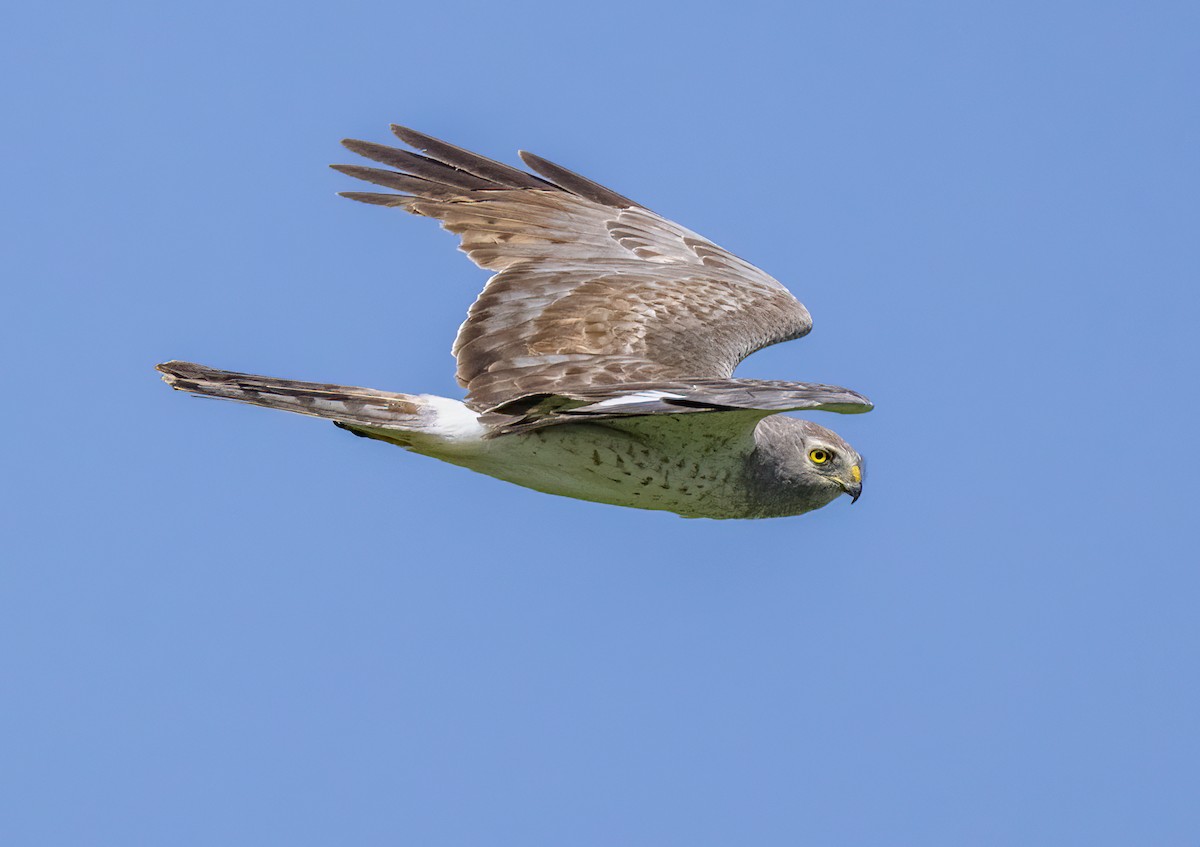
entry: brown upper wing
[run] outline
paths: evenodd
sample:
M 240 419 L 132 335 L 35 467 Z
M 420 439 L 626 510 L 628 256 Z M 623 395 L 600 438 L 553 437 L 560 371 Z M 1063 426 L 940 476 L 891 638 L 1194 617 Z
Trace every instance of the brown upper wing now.
M 585 178 L 528 153 L 521 158 L 545 179 L 485 158 L 405 128 L 393 126 L 396 136 L 421 153 L 361 141 L 345 140 L 347 148 L 392 169 L 336 165 L 341 172 L 401 192 L 397 194 L 347 192 L 343 196 L 439 219 L 445 228 L 461 236 L 461 247 L 477 265 L 497 271 L 471 308 L 454 344 L 458 380 L 468 391 L 467 403 L 481 410 L 531 394 L 565 394 L 611 386 L 728 378 L 742 358 L 761 347 L 806 335 L 812 324 L 807 310 L 775 279 L 698 235 Z

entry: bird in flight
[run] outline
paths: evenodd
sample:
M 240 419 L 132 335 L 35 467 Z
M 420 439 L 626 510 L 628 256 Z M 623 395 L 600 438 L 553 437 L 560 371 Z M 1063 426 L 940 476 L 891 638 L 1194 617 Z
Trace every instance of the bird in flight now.
M 809 333 L 812 321 L 806 308 L 774 278 L 697 234 L 572 171 L 523 151 L 519 155 L 535 176 L 404 127 L 391 128 L 409 150 L 354 139 L 342 142 L 349 150 L 386 168 L 335 164 L 335 170 L 391 191 L 384 193 L 344 192 L 346 198 L 433 218 L 461 238 L 461 248 L 476 265 L 494 271 L 453 342 L 457 381 L 467 392 L 464 400 L 249 375 L 174 360 L 157 366 L 167 384 L 184 391 L 329 419 L 343 429 L 536 490 L 589 501 L 717 519 L 791 516 L 820 508 L 845 493 L 856 501 L 862 490 L 863 458 L 841 437 L 818 424 L 777 414 L 798 409 L 853 413 L 870 411 L 871 401 L 849 389 L 820 384 L 733 378 L 734 369 L 750 352 Z

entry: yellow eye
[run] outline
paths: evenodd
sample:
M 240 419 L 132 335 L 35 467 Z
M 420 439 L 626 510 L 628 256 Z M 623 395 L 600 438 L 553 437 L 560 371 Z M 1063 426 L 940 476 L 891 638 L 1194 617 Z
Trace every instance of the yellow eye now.
M 814 449 L 809 452 L 808 457 L 813 463 L 818 465 L 826 463 L 830 459 L 831 455 L 828 451 L 821 449 Z

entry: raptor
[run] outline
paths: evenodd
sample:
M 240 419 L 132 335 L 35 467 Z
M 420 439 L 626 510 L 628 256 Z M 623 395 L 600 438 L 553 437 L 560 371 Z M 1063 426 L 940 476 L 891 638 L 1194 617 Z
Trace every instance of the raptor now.
M 848 389 L 824 384 L 733 378 L 738 362 L 759 348 L 807 335 L 813 323 L 806 308 L 774 278 L 711 242 L 583 176 L 527 152 L 519 155 L 534 174 L 500 163 L 404 127 L 391 128 L 408 149 L 346 139 L 348 150 L 384 166 L 333 165 L 343 173 L 390 191 L 343 193 L 349 199 L 430 217 L 461 238 L 461 248 L 475 264 L 495 272 L 469 311 L 452 348 L 465 400 L 258 376 L 173 360 L 157 366 L 170 386 L 184 391 L 329 419 L 343 429 L 540 491 L 584 500 L 707 518 L 759 518 L 797 515 L 822 507 L 845 493 L 856 501 L 862 490 L 863 458 L 837 434 L 815 423 L 777 414 L 788 411 L 866 412 L 873 407 L 864 396 Z

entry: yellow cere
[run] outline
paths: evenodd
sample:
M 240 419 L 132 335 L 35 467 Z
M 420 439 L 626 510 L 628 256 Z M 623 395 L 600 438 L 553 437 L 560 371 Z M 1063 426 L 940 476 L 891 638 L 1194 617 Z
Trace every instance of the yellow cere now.
M 855 483 L 860 483 L 862 479 L 862 476 L 860 468 L 857 464 L 851 467 L 851 474 L 852 478 Z

